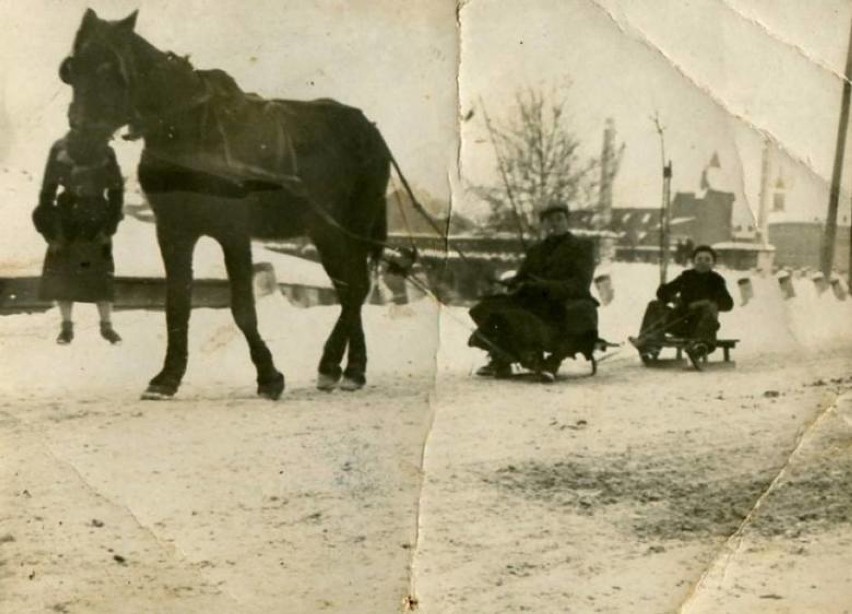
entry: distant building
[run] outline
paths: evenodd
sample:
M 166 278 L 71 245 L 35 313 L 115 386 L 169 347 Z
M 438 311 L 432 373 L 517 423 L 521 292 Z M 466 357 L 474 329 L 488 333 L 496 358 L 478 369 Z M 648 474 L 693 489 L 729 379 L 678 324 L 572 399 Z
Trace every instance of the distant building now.
M 692 192 L 678 192 L 673 199 L 671 206 L 671 213 L 672 235 L 691 239 L 697 244 L 710 244 L 731 241 L 733 237 L 732 216 L 735 197 L 734 193 L 707 189 L 701 197 Z
M 822 243 L 825 232 L 825 224 L 820 221 L 784 221 L 774 222 L 770 221 L 768 230 L 769 242 L 776 248 L 775 259 L 775 265 L 782 267 L 819 269 Z M 850 226 L 838 225 L 834 249 L 834 269 L 840 272 L 847 272 L 849 264 L 850 236 Z
M 700 192 L 677 192 L 671 201 L 669 223 L 669 244 L 673 255 L 678 254 L 678 247 L 688 245 L 726 243 L 736 239 L 732 225 L 732 217 L 735 194 L 722 188 L 731 182 L 729 175 L 721 167 L 718 154 L 714 153 L 700 175 Z M 589 229 L 603 227 L 619 235 L 617 246 L 617 257 L 624 260 L 659 261 L 661 220 L 660 207 L 612 207 L 608 224 L 602 226 L 603 220 L 598 212 L 591 210 L 572 211 L 572 222 L 579 227 Z
M 618 244 L 626 246 L 646 246 L 659 244 L 659 228 L 660 210 L 656 209 L 633 207 L 621 207 L 611 209 L 609 223 L 606 228 L 620 236 Z M 590 230 L 596 227 L 599 223 L 597 213 L 589 208 L 570 212 L 572 226 Z
M 683 244 L 688 241 L 695 245 L 731 242 L 734 238 L 732 223 L 732 211 L 735 197 L 733 193 L 706 189 L 702 197 L 690 192 L 678 192 L 671 203 L 670 216 L 670 249 L 676 250 L 678 244 Z M 660 232 L 660 208 L 616 207 L 612 209 L 609 230 L 620 235 L 616 246 L 618 259 L 634 261 L 655 261 L 659 259 Z M 572 222 L 580 228 L 595 228 L 595 212 L 590 210 L 572 211 Z
M 671 202 L 671 222 L 673 238 L 689 239 L 696 244 L 713 244 L 733 241 L 735 237 L 732 225 L 733 207 L 736 197 L 731 189 L 737 181 L 735 173 L 729 168 L 723 167 L 718 152 L 714 152 L 700 175 L 699 192 L 677 192 Z
M 806 177 L 798 176 L 784 169 L 780 161 L 770 156 L 769 162 L 764 165 L 762 182 L 766 184 L 767 232 L 768 242 L 775 247 L 775 266 L 782 267 L 819 269 L 825 230 L 825 221 L 822 212 L 827 205 L 829 194 L 827 185 L 809 183 Z M 835 271 L 846 272 L 849 266 L 850 232 L 848 208 L 839 212 L 833 259 Z M 841 203 L 848 203 L 850 199 L 848 193 L 841 193 Z

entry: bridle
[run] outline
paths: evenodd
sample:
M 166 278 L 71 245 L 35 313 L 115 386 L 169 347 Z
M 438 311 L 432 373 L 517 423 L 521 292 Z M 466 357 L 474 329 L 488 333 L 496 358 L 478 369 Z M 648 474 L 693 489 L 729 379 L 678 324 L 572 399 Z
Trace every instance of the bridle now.
M 135 106 L 132 99 L 132 92 L 136 90 L 137 75 L 135 67 L 131 66 L 131 60 L 123 54 L 108 40 L 103 37 L 98 37 L 89 41 L 82 47 L 81 51 L 92 45 L 98 45 L 113 56 L 121 81 L 121 109 L 127 113 L 126 123 L 132 123 L 134 119 Z M 60 79 L 67 84 L 74 87 L 77 79 L 75 75 L 75 64 L 77 60 L 73 54 L 65 58 L 60 66 L 59 73 Z M 95 69 L 100 70 L 103 64 Z
M 107 39 L 101 37 L 87 43 L 87 45 L 98 44 L 112 55 L 122 81 L 121 92 L 122 90 L 121 108 L 126 111 L 125 124 L 129 126 L 131 132 L 123 138 L 127 140 L 136 140 L 143 137 L 153 129 L 162 126 L 168 118 L 205 104 L 211 100 L 213 94 L 207 81 L 202 81 L 204 86 L 203 91 L 184 104 L 151 113 L 141 113 L 137 98 L 143 84 L 143 79 L 147 79 L 157 70 L 163 70 L 175 62 L 184 62 L 191 71 L 191 64 L 185 59 L 172 52 L 165 52 L 163 59 L 159 59 L 145 75 L 140 75 L 132 54 L 124 53 Z M 70 85 L 74 86 L 74 65 L 75 59 L 73 55 L 67 57 L 60 65 L 59 74 L 62 81 Z

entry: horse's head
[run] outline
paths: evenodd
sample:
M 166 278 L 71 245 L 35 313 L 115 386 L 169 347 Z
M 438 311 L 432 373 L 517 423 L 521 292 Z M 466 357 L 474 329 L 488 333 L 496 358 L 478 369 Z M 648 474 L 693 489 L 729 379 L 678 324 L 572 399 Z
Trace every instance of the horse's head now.
M 62 80 L 73 87 L 73 97 L 68 113 L 71 127 L 79 130 L 110 134 L 119 128 L 131 122 L 134 117 L 133 97 L 137 76 L 133 50 L 134 28 L 137 15 L 136 11 L 123 20 L 112 22 L 101 20 L 92 9 L 87 9 L 76 35 L 72 54 L 62 62 L 59 72 Z

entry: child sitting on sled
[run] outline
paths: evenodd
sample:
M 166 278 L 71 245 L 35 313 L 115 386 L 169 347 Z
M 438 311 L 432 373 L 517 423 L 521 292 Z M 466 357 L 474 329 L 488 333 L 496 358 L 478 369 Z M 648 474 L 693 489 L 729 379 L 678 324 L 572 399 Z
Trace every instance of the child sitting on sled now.
M 733 307 L 733 300 L 726 287 L 724 278 L 713 270 L 716 263 L 716 253 L 709 245 L 702 245 L 695 248 L 692 254 L 692 268 L 686 270 L 671 282 L 660 285 L 656 293 L 657 299 L 649 304 L 644 314 L 639 337 L 631 337 L 630 341 L 644 357 L 654 358 L 658 354 L 667 335 L 688 340 L 686 352 L 692 362 L 696 363 L 715 349 L 716 333 L 719 328 L 718 313 L 730 311 Z

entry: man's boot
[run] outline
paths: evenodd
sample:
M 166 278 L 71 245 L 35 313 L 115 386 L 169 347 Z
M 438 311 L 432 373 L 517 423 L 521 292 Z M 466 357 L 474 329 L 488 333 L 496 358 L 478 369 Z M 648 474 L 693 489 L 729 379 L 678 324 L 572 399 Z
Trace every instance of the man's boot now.
M 512 374 L 511 364 L 497 359 L 492 356 L 487 364 L 476 370 L 476 375 L 483 377 L 492 377 L 500 379 L 510 377 Z

